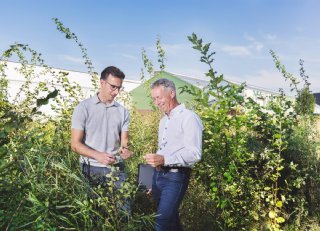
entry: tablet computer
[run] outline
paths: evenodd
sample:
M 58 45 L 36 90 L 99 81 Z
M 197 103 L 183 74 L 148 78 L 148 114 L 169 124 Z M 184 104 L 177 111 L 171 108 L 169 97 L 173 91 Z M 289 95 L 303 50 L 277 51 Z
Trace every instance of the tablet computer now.
M 150 166 L 152 165 L 144 164 L 139 164 L 138 167 L 138 183 L 140 188 L 144 190 L 147 190 L 152 188 L 152 180 L 154 171 L 154 167 Z

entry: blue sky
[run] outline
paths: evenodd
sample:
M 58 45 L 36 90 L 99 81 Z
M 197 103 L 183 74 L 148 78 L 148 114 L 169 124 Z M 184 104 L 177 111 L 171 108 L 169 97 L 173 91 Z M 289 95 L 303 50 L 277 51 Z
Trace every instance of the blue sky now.
M 0 1 L 1 11 L 0 18 L 2 25 L 0 36 L 0 49 L 1 53 L 15 42 L 27 44 L 42 54 L 47 64 L 57 68 L 80 71 L 86 71 L 81 55 L 80 50 L 75 43 L 67 39 L 57 30 L 52 18 L 56 17 L 74 32 L 87 49 L 88 54 L 98 72 L 108 65 L 116 65 L 124 71 L 128 79 L 139 79 L 143 63 L 141 57 L 141 48 L 145 49 L 148 55 L 153 61 L 156 70 L 160 67 L 157 63 L 155 42 L 159 35 L 163 47 L 166 51 L 166 71 L 202 78 L 207 70 L 207 66 L 199 61 L 200 55 L 192 49 L 192 45 L 186 37 L 194 32 L 206 42 L 212 42 L 211 49 L 216 52 L 214 65 L 217 72 L 229 79 L 275 90 L 281 87 L 288 90 L 289 84 L 285 82 L 276 68 L 269 53 L 270 49 L 274 50 L 289 72 L 297 76 L 299 75 L 299 59 L 303 59 L 305 69 L 310 81 L 313 92 L 320 92 L 320 13 L 320 0 L 231 0 L 227 1 L 209 0 L 164 0 L 160 1 L 144 0 L 91 1 L 77 0 L 68 0 L 42 1 L 38 0 L 22 1 L 14 0 L 6 1 Z

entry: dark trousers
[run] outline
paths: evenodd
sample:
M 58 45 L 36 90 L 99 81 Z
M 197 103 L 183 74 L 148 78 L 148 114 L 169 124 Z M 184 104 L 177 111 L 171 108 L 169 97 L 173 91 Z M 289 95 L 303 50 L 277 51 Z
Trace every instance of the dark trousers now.
M 188 187 L 190 177 L 191 169 L 187 168 L 181 168 L 176 172 L 170 172 L 170 169 L 155 169 L 153 177 L 152 193 L 155 200 L 158 206 L 157 209 L 157 213 L 155 229 L 157 231 L 178 231 L 183 230 L 182 226 L 180 222 L 179 213 L 179 207 L 182 201 L 186 191 Z
M 123 163 L 119 163 L 114 166 L 118 168 L 119 169 L 112 172 L 111 168 L 107 167 L 99 167 L 93 166 L 83 163 L 82 162 L 81 167 L 82 171 L 84 175 L 88 180 L 91 187 L 96 187 L 101 184 L 101 187 L 109 187 L 108 184 L 111 178 L 107 177 L 110 174 L 118 178 L 115 182 L 115 185 L 111 185 L 115 187 L 116 194 L 121 187 L 121 184 L 123 184 L 127 178 L 127 176 L 124 170 L 124 165 Z M 121 209 L 127 213 L 131 213 L 131 208 L 130 203 L 127 199 L 125 202 L 120 204 Z M 96 196 L 93 192 L 90 192 L 88 196 L 93 199 L 97 198 L 97 194 Z
M 90 186 L 106 185 L 106 184 L 110 179 L 106 176 L 111 173 L 111 168 L 107 167 L 100 167 L 92 166 L 88 164 L 82 163 L 81 166 L 82 171 L 84 175 L 88 180 L 90 184 Z M 118 164 L 114 166 L 118 168 L 118 170 L 113 172 L 114 176 L 118 177 L 120 179 L 116 181 L 116 188 L 120 188 L 121 183 L 123 183 L 127 177 L 126 178 L 126 174 L 124 171 L 124 164 L 122 163 L 118 163 Z

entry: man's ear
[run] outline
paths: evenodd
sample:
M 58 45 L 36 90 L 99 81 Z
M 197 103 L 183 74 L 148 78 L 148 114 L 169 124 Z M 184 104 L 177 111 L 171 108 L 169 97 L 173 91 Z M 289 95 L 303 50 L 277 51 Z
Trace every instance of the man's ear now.
M 175 98 L 176 94 L 176 92 L 172 90 L 170 95 L 171 97 L 171 99 Z

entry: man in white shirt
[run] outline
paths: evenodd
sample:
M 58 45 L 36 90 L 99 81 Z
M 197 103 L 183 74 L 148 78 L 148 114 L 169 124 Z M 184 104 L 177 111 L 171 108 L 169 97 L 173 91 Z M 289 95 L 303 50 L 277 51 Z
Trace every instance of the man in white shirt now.
M 151 95 L 155 104 L 161 111 L 165 113 L 164 117 L 160 120 L 158 142 L 158 150 L 156 154 L 150 153 L 145 156 L 147 163 L 156 168 L 153 176 L 152 193 L 158 205 L 155 231 L 179 230 L 183 230 L 180 222 L 178 210 L 189 184 L 190 175 L 192 166 L 201 159 L 202 147 L 202 136 L 203 126 L 199 116 L 178 102 L 176 96 L 176 91 L 174 83 L 167 79 L 159 79 L 152 84 L 151 89 Z

